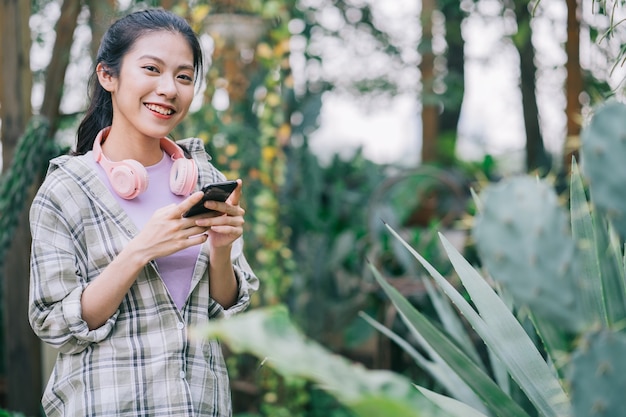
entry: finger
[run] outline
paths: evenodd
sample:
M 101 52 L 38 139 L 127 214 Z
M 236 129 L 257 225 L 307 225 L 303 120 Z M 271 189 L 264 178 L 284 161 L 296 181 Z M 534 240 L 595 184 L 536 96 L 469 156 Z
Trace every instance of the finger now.
M 192 194 L 177 206 L 177 210 L 178 212 L 181 216 L 189 210 L 190 208 L 201 200 L 203 196 L 203 192 L 202 191 L 198 191 Z
M 208 234 L 205 232 L 200 233 L 195 233 L 177 242 L 181 245 L 179 246 L 178 250 L 182 250 L 199 244 L 203 244 L 208 238 Z
M 242 179 L 238 179 L 236 180 L 238 184 L 236 188 L 231 194 L 227 200 L 227 202 L 234 206 L 239 205 L 242 193 Z
M 203 226 L 199 226 L 195 225 L 197 226 L 192 226 L 181 231 L 181 238 L 186 239 L 188 239 L 195 236 L 206 233 L 209 229 L 208 227 Z
M 223 214 L 227 214 L 229 216 L 242 216 L 245 214 L 245 210 L 241 206 L 237 205 L 233 205 L 229 202 L 207 201 L 205 203 L 205 207 L 211 210 L 219 212 L 219 215 L 205 216 L 210 218 L 214 217 L 218 217 Z
M 233 240 L 243 235 L 243 228 L 237 226 L 225 225 L 217 225 L 211 227 L 211 233 L 214 233 L 226 236 L 230 236 L 233 237 Z
M 226 203 L 207 202 L 207 206 L 208 204 L 212 210 L 217 210 L 221 215 L 206 217 L 199 217 L 201 216 L 194 217 L 197 225 L 203 227 L 210 227 L 222 225 L 243 225 L 245 222 L 243 215 L 245 213 L 244 209 L 239 206 L 232 206 Z

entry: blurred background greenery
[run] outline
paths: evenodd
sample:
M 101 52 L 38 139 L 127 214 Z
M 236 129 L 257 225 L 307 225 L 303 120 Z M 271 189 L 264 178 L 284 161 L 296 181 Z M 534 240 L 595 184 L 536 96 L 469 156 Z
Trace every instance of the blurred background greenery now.
M 3 163 L 0 184 L 0 250 L 1 316 L 0 407 L 38 416 L 40 395 L 49 369 L 49 355 L 32 333 L 25 318 L 27 309 L 29 236 L 26 212 L 50 158 L 69 149 L 83 107 L 86 78 L 103 29 L 116 17 L 138 8 L 160 5 L 187 18 L 201 36 L 210 63 L 202 89 L 187 120 L 174 133 L 175 137 L 197 136 L 203 139 L 215 165 L 230 178 L 242 178 L 245 184 L 244 205 L 247 211 L 246 255 L 263 283 L 252 307 L 286 304 L 303 332 L 325 346 L 369 368 L 389 369 L 406 375 L 421 386 L 438 388 L 390 339 L 380 335 L 357 314 L 362 310 L 402 335 L 396 312 L 372 278 L 367 262 L 382 270 L 396 289 L 427 314 L 432 307 L 413 263 L 386 232 L 383 220 L 397 231 L 444 274 L 448 268 L 434 233 L 441 230 L 473 261 L 474 247 L 467 235 L 474 211 L 469 190 L 515 170 L 553 177 L 557 186 L 567 177 L 571 159 L 578 154 L 580 129 L 591 106 L 610 96 L 624 97 L 620 74 L 626 35 L 618 24 L 622 12 L 619 2 L 591 1 L 424 0 L 409 8 L 402 28 L 385 21 L 382 4 L 400 9 L 409 3 L 377 0 L 249 0 L 179 1 L 12 0 L 0 3 L 0 114 Z M 459 123 L 467 89 L 467 30 L 469 18 L 501 26 L 501 43 L 516 53 L 510 76 L 516 80 L 520 126 L 518 135 L 524 137 L 522 164 L 511 169 L 509 158 L 485 153 L 479 158 L 467 158 L 459 150 Z M 413 96 L 419 105 L 415 117 L 420 127 L 414 139 L 419 146 L 419 160 L 413 164 L 374 161 L 360 149 L 340 155 L 322 155 L 312 150 L 325 98 L 333 94 L 347 95 L 374 114 L 398 96 Z M 286 379 L 265 368 L 252 356 L 228 355 L 236 416 L 350 416 L 334 399 L 304 380 Z M 553 24 L 559 59 L 550 69 L 558 76 L 547 81 L 538 46 L 543 28 L 538 22 Z M 334 55 L 376 56 L 380 61 L 354 60 L 364 68 L 343 68 L 348 78 L 326 70 Z M 557 116 L 542 107 L 546 89 L 552 92 L 558 108 Z M 556 121 L 560 128 L 544 138 L 546 120 Z M 560 144 L 557 150 L 546 146 L 546 141 Z M 508 105 L 494 100 L 493 109 Z

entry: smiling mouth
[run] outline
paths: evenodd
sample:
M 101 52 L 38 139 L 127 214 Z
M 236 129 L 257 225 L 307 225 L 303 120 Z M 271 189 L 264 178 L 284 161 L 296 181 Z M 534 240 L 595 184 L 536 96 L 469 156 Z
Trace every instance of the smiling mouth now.
M 154 104 L 145 104 L 146 107 L 150 110 L 158 113 L 164 115 L 170 115 L 174 113 L 174 110 Z

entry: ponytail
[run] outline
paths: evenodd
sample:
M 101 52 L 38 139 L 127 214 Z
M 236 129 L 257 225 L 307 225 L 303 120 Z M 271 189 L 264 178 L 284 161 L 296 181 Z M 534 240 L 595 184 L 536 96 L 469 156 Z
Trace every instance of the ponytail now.
M 113 116 L 112 100 L 110 92 L 106 91 L 100 84 L 97 78 L 97 74 L 94 72 L 91 77 L 89 82 L 91 90 L 90 97 L 90 104 L 77 130 L 77 143 L 74 155 L 81 155 L 86 153 L 92 149 L 94 141 L 98 133 L 104 128 L 111 125 Z

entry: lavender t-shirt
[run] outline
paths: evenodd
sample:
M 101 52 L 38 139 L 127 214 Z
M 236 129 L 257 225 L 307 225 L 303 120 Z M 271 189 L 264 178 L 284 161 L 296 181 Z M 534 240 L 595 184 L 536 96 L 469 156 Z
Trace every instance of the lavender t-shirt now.
M 148 187 L 146 191 L 133 199 L 127 200 L 120 197 L 113 189 L 103 168 L 92 158 L 94 168 L 111 193 L 140 231 L 156 210 L 173 203 L 178 204 L 184 200 L 187 196 L 179 196 L 172 193 L 169 187 L 169 179 L 173 161 L 167 153 L 163 152 L 163 158 L 159 163 L 146 167 L 149 179 Z M 201 246 L 193 246 L 168 256 L 155 259 L 160 275 L 171 297 L 178 308 L 182 309 L 188 297 L 194 268 Z

